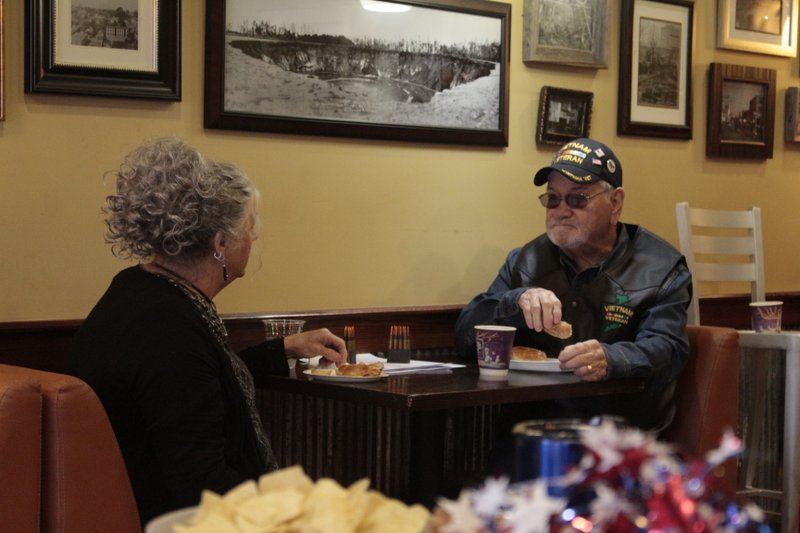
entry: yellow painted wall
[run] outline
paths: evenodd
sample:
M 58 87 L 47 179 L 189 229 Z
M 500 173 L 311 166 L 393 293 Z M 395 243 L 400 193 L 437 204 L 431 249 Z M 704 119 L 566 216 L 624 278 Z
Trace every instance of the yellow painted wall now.
M 6 60 L 6 120 L 0 126 L 0 321 L 82 318 L 124 263 L 114 258 L 103 241 L 104 226 L 99 210 L 113 183 L 104 181 L 104 172 L 115 168 L 124 154 L 145 138 L 166 134 L 181 135 L 212 158 L 234 161 L 248 172 L 263 192 L 263 232 L 247 277 L 236 282 L 217 299 L 224 313 L 463 303 L 488 285 L 509 249 L 542 232 L 544 211 L 535 200 L 540 191 L 531 185 L 532 172 L 549 161 L 552 147 L 537 148 L 534 140 L 539 91 L 543 85 L 593 91 L 594 105 L 591 134 L 613 146 L 623 162 L 627 195 L 624 220 L 641 223 L 676 244 L 674 204 L 678 201 L 719 208 L 763 207 L 768 291 L 798 290 L 798 263 L 794 250 L 800 227 L 800 146 L 782 141 L 785 88 L 799 85 L 798 60 L 715 49 L 716 1 L 696 1 L 693 79 L 694 122 L 692 142 L 616 136 L 619 6 L 611 1 L 610 69 L 592 70 L 530 66 L 521 62 L 522 0 L 513 0 L 510 84 L 510 143 L 506 149 L 369 141 L 203 129 L 204 1 L 183 1 L 183 102 L 169 103 L 91 97 L 24 94 L 23 61 L 24 55 L 23 0 L 5 0 Z M 705 153 L 707 68 L 710 61 L 777 69 L 778 85 L 774 158 L 770 160 L 707 159 Z

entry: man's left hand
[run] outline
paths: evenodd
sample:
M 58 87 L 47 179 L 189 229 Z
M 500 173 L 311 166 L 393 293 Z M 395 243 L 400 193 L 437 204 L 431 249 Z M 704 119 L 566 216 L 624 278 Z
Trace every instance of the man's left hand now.
M 565 347 L 561 352 L 558 357 L 562 369 L 568 369 L 573 370 L 574 374 L 586 381 L 600 381 L 605 379 L 608 375 L 608 364 L 605 352 L 599 341 L 594 339 L 578 343 Z

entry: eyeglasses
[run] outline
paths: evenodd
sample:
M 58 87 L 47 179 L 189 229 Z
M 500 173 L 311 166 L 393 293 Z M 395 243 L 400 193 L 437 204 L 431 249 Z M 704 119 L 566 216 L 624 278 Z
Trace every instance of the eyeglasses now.
M 582 209 L 586 207 L 591 199 L 603 194 L 613 191 L 615 189 L 607 189 L 592 195 L 587 195 L 583 193 L 568 193 L 563 197 L 558 194 L 547 192 L 539 196 L 538 199 L 545 208 L 550 209 L 558 208 L 563 200 L 568 206 L 574 209 Z

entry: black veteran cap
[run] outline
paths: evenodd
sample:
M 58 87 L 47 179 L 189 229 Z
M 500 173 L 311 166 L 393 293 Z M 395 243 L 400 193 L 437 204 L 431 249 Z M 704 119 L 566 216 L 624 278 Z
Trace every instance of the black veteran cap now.
M 534 183 L 537 187 L 546 183 L 551 171 L 555 171 L 572 181 L 579 184 L 588 184 L 603 180 L 615 187 L 622 187 L 622 170 L 621 165 L 611 149 L 599 142 L 586 138 L 580 138 L 563 145 L 555 155 L 550 165 L 539 170 L 534 177 Z

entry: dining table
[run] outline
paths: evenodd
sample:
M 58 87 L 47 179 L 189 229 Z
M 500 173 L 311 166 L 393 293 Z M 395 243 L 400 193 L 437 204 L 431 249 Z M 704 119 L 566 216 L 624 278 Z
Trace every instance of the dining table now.
M 484 478 L 500 409 L 505 405 L 543 402 L 641 392 L 644 388 L 644 380 L 632 378 L 587 383 L 569 372 L 535 372 L 510 370 L 507 379 L 493 380 L 482 379 L 475 363 L 459 368 L 384 377 L 370 382 L 340 382 L 322 381 L 309 375 L 307 366 L 299 365 L 287 376 L 273 376 L 258 390 L 257 399 L 263 422 L 280 466 L 299 464 L 313 480 L 328 476 L 345 486 L 362 478 L 370 478 L 371 487 L 391 497 L 432 507 L 439 497 L 456 497 L 461 488 Z

